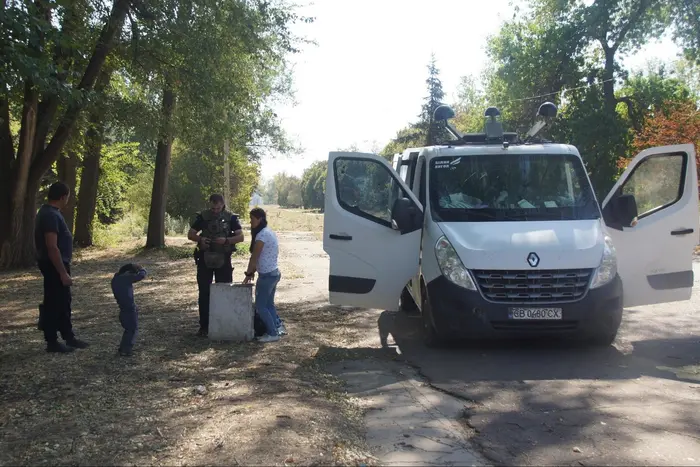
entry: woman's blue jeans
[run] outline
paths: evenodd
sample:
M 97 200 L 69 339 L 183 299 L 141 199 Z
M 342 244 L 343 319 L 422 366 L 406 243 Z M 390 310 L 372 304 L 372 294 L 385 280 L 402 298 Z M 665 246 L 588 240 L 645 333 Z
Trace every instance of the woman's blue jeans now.
M 278 336 L 277 328 L 281 323 L 274 304 L 274 300 L 277 286 L 281 278 L 281 274 L 278 269 L 269 273 L 259 274 L 256 284 L 255 296 L 257 313 L 265 325 L 267 334 L 271 336 Z

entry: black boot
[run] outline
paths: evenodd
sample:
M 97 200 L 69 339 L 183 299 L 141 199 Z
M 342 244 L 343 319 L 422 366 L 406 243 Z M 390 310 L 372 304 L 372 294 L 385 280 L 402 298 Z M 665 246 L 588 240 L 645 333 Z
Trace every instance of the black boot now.
M 71 339 L 66 340 L 66 344 L 70 347 L 78 349 L 85 349 L 89 347 L 89 344 L 74 337 Z
M 75 349 L 67 346 L 57 341 L 47 342 L 46 351 L 50 353 L 69 353 L 74 351 Z
M 37 326 L 38 331 L 43 331 L 43 320 L 44 308 L 44 304 L 42 303 L 38 305 L 39 311 L 39 316 Z

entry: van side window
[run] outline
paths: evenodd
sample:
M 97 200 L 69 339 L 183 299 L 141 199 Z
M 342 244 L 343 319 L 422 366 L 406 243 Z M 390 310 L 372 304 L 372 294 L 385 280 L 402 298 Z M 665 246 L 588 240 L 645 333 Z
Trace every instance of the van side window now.
M 427 181 L 426 160 L 422 159 L 420 167 L 419 184 L 419 189 L 418 198 L 422 206 L 425 207 L 426 205 L 426 189 Z
M 391 215 L 393 206 L 397 197 L 409 197 L 387 168 L 378 162 L 365 159 L 340 158 L 335 160 L 335 179 L 337 199 L 342 208 L 354 214 L 385 226 L 391 228 Z
M 686 154 L 664 154 L 649 157 L 636 166 L 622 187 L 622 194 L 632 194 L 635 198 L 638 210 L 638 218 L 644 217 L 674 204 L 681 199 L 685 182 L 686 164 Z

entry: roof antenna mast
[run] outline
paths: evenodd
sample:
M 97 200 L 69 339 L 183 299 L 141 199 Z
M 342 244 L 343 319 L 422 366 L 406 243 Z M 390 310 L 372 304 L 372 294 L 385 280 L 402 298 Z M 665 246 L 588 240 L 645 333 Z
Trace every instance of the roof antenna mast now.
M 457 140 L 462 141 L 462 134 L 455 128 L 450 124 L 448 120 L 454 118 L 456 114 L 450 106 L 442 104 L 436 108 L 433 114 L 433 120 L 436 122 L 443 122 L 444 126 L 451 135 Z
M 556 117 L 558 110 L 556 105 L 551 102 L 545 102 L 539 106 L 536 116 L 536 122 L 526 134 L 525 142 L 529 142 L 531 140 Z

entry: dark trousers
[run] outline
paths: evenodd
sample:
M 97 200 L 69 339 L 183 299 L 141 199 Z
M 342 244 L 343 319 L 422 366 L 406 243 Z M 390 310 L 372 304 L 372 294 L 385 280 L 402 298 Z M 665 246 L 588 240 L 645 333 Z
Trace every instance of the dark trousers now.
M 120 310 L 119 319 L 124 330 L 121 341 L 119 350 L 123 352 L 129 352 L 132 350 L 135 343 L 138 332 L 138 309 L 134 307 L 133 309 Z
M 233 279 L 233 270 L 230 258 L 229 256 L 222 267 L 217 269 L 211 269 L 206 267 L 203 259 L 198 262 L 197 269 L 197 280 L 199 292 L 199 297 L 198 301 L 200 321 L 200 328 L 208 331 L 209 321 L 210 288 L 213 278 L 218 283 L 232 283 Z
M 59 273 L 50 261 L 40 261 L 39 268 L 43 276 L 43 286 L 44 290 L 43 305 L 39 313 L 43 313 L 40 319 L 46 342 L 56 342 L 58 338 L 57 333 L 60 332 L 62 338 L 67 341 L 74 338 L 71 320 L 71 307 L 72 299 L 70 287 L 67 287 L 62 284 Z M 70 275 L 70 265 L 64 264 L 66 270 Z

